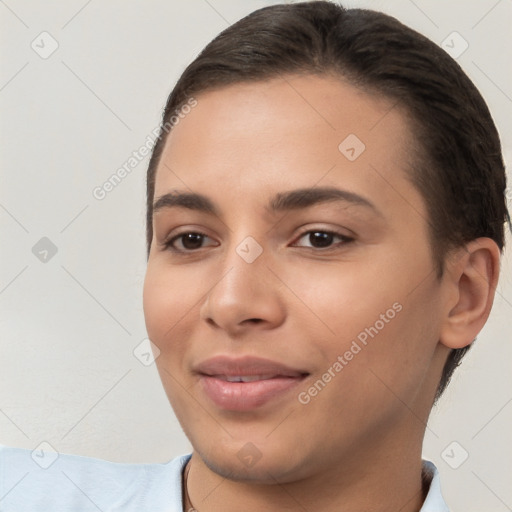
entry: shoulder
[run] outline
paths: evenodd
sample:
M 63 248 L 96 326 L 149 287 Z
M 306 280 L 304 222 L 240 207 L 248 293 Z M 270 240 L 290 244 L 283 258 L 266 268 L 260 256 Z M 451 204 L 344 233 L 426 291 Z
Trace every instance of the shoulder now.
M 158 511 L 164 505 L 173 504 L 176 511 L 182 511 L 181 480 L 182 470 L 191 455 L 181 455 L 166 463 L 133 464 L 112 462 L 95 458 L 76 455 L 57 453 L 50 450 L 31 450 L 0 445 L 0 512 L 41 512 L 49 510 L 71 510 L 78 512 L 105 510 L 113 510 L 133 511 L 153 508 Z

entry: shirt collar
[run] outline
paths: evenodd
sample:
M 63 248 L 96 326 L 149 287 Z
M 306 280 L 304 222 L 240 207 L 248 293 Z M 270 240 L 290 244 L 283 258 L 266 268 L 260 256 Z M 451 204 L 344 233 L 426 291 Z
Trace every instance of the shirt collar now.
M 450 512 L 441 492 L 439 472 L 434 464 L 431 461 L 423 460 L 423 473 L 430 482 L 429 490 L 420 512 Z

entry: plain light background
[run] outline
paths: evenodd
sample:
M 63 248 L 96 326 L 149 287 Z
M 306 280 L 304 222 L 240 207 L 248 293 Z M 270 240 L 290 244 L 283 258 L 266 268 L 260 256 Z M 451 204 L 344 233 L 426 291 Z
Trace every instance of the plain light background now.
M 0 203 L 1 252 L 0 285 L 0 444 L 33 449 L 45 440 L 61 453 L 79 454 L 117 462 L 164 462 L 192 450 L 167 401 L 154 364 L 145 366 L 133 353 L 146 337 L 142 305 L 142 288 L 145 270 L 145 178 L 148 156 L 101 202 L 92 194 L 139 148 L 158 125 L 164 102 L 182 70 L 218 32 L 253 10 L 276 2 L 257 0 L 122 1 L 118 0 L 28 1 L 0 0 L 2 62 L 0 73 L 1 135 L 2 139 Z M 490 318 L 431 417 L 425 436 L 424 457 L 434 461 L 440 470 L 443 493 L 455 512 L 512 511 L 511 475 L 512 363 L 512 255 L 504 253 L 501 278 Z M 345 6 L 368 7 L 387 12 L 440 44 L 456 30 L 470 46 L 457 59 L 484 95 L 500 132 L 506 160 L 512 162 L 512 111 L 511 48 L 512 4 L 510 0 L 453 1 L 413 0 L 351 1 Z M 58 251 L 43 263 L 32 250 L 43 236 L 49 239 Z M 51 50 L 52 38 L 59 44 L 55 52 L 44 59 L 39 53 Z

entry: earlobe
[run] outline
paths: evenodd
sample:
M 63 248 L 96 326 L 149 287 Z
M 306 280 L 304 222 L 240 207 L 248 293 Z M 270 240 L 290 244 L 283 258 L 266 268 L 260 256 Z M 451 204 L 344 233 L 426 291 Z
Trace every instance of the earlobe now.
M 487 321 L 491 310 L 498 281 L 500 266 L 500 251 L 495 241 L 485 236 L 472 241 L 457 251 L 455 257 L 450 260 L 447 265 L 446 285 L 454 289 L 453 297 L 447 305 L 440 333 L 440 342 L 447 347 L 455 349 L 470 345 Z

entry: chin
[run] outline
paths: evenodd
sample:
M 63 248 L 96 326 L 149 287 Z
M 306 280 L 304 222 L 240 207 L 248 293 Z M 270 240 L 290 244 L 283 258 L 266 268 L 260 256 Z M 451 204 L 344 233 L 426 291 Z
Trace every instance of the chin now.
M 291 468 L 287 467 L 285 468 L 280 464 L 271 464 L 268 460 L 264 462 L 263 458 L 256 463 L 251 467 L 246 467 L 239 461 L 237 457 L 232 457 L 228 460 L 225 456 L 222 459 L 213 457 L 205 457 L 203 454 L 199 453 L 205 464 L 209 469 L 224 478 L 234 481 L 247 483 L 272 485 L 294 480 L 292 478 L 288 479 L 283 477 L 283 473 L 289 474 Z
M 238 482 L 261 484 L 272 484 L 276 483 L 276 479 L 271 472 L 262 467 L 244 468 L 239 464 L 234 463 L 231 461 L 221 461 L 205 458 L 201 455 L 206 466 L 213 472 L 224 478 Z
M 254 444 L 247 440 L 241 440 L 235 441 L 229 438 L 213 445 L 201 446 L 202 443 L 192 443 L 196 452 L 210 470 L 222 477 L 239 482 L 273 485 L 280 483 L 285 483 L 299 480 L 306 476 L 306 470 L 312 466 L 305 461 L 310 458 L 305 454 L 299 454 L 296 445 L 293 449 L 285 442 L 279 442 L 278 438 L 274 443 L 263 440 Z

